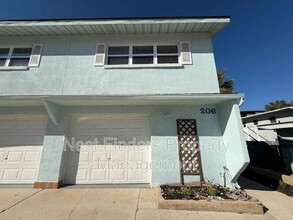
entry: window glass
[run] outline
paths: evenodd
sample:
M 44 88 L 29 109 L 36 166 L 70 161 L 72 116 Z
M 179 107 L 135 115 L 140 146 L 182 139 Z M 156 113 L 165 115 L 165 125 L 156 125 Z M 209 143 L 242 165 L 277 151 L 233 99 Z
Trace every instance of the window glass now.
M 133 54 L 153 54 L 153 46 L 134 46 L 133 49 Z
M 7 57 L 10 49 L 8 48 L 0 48 L 0 57 Z
M 108 51 L 108 55 L 120 55 L 129 54 L 129 47 L 127 46 L 112 46 L 114 47 L 109 47 Z
M 14 48 L 12 54 L 12 56 L 30 56 L 31 54 L 32 48 Z
M 159 64 L 166 63 L 178 63 L 178 56 L 158 56 L 158 62 Z
M 29 60 L 29 58 L 11 58 L 10 61 L 9 66 L 28 66 Z
M 150 45 L 142 46 L 108 46 L 108 52 L 107 65 L 129 65 L 158 64 L 174 64 L 179 63 L 179 51 L 177 45 L 161 45 L 155 46 Z
M 124 64 L 128 64 L 129 57 L 108 57 L 108 65 L 115 65 Z
M 175 45 L 168 45 L 164 46 L 157 46 L 157 53 L 160 54 L 176 53 L 178 53 L 178 47 Z
M 133 64 L 153 64 L 153 56 L 140 56 L 138 57 L 133 57 Z
M 0 66 L 4 67 L 3 66 L 5 65 L 6 59 L 0 58 Z

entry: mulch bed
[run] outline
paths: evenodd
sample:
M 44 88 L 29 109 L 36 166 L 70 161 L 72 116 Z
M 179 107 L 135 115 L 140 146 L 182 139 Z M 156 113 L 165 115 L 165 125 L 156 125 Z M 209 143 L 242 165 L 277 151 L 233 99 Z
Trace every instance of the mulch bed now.
M 196 184 L 192 185 L 185 186 L 179 185 L 160 185 L 162 197 L 166 200 L 222 200 L 231 200 L 252 201 L 257 201 L 248 195 L 243 190 L 239 189 L 232 190 L 228 188 L 220 186 L 221 185 L 207 184 Z
M 289 196 L 293 197 L 293 186 L 288 185 L 284 185 L 284 186 L 279 185 L 277 191 L 278 191 L 287 195 L 288 196 Z

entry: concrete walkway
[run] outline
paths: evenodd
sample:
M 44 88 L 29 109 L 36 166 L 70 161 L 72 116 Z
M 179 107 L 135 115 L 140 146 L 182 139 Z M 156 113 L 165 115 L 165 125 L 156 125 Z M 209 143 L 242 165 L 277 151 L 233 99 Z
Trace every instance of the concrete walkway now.
M 290 197 L 286 195 L 276 191 L 274 191 L 262 185 L 255 182 L 249 180 L 245 178 L 241 177 L 239 180 L 239 184 L 244 188 L 245 188 L 248 194 L 259 199 L 265 206 L 268 210 L 267 211 L 267 215 L 269 215 L 281 220 L 289 220 L 293 219 L 293 197 Z
M 253 193 L 260 193 L 260 196 L 263 196 L 265 205 L 270 209 L 265 215 L 253 215 L 230 213 L 202 212 L 167 210 L 158 210 L 156 207 L 154 189 L 69 189 L 47 190 L 23 189 L 0 189 L 0 198 L 1 208 L 0 219 L 10 220 L 11 219 L 32 220 L 36 219 L 40 220 L 51 219 L 61 220 L 66 219 L 80 219 L 84 220 L 91 219 L 102 219 L 100 220 L 114 219 L 125 220 L 123 219 L 136 220 L 159 219 L 176 220 L 185 219 L 183 220 L 200 219 L 225 219 L 246 220 L 257 219 L 262 220 L 286 219 L 287 214 L 292 210 L 287 208 L 290 204 L 281 204 L 290 201 L 292 206 L 292 200 L 278 200 L 284 197 L 277 192 L 269 192 L 277 203 L 271 206 L 271 201 L 266 201 L 267 194 L 262 195 L 261 192 L 250 190 Z M 281 206 L 281 213 L 277 211 Z M 286 212 L 282 209 L 288 210 Z M 285 215 L 280 214 L 285 213 Z

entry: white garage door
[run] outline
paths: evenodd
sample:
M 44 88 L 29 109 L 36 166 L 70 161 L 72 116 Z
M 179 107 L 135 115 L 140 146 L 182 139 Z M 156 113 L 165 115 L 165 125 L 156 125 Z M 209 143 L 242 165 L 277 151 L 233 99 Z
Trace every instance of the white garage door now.
M 130 183 L 150 183 L 150 177 L 149 165 L 150 157 L 150 142 L 149 117 L 145 116 L 119 116 L 114 117 L 84 118 L 76 118 L 72 127 L 70 145 L 67 149 L 67 162 L 64 180 L 64 184 L 81 184 Z
M 42 148 L 46 125 L 47 118 L 15 118 L 0 118 L 0 184 L 8 184 L 31 183 L 35 181 L 37 177 Z

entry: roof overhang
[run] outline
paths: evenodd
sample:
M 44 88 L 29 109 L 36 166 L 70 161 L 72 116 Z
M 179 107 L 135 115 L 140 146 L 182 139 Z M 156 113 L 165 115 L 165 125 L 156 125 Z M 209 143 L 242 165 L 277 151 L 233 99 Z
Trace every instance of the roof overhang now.
M 226 16 L 221 17 L 192 17 L 158 18 L 120 18 L 98 19 L 82 19 L 52 20 L 16 20 L 0 21 L 0 36 L 30 36 L 37 35 L 35 36 L 48 35 L 86 35 L 93 34 L 91 35 L 100 34 L 142 34 L 165 33 L 208 33 L 213 36 L 227 25 L 230 21 L 230 17 Z
M 50 96 L 0 96 L 0 107 L 23 106 L 43 106 L 45 100 L 46 101 L 55 104 L 59 106 L 95 106 L 118 105 L 180 105 L 219 104 L 223 103 L 227 101 L 240 101 L 244 96 L 244 94 L 186 94 L 182 95 L 127 95 L 105 96 L 95 96 L 97 95 L 89 96 L 85 95 L 83 96 L 65 96 L 67 95 Z
M 249 122 L 255 120 L 259 120 L 268 118 L 273 116 L 277 116 L 281 114 L 288 115 L 288 116 L 292 116 L 293 114 L 293 107 L 286 107 L 282 108 L 274 110 L 261 113 L 256 114 L 243 117 L 242 116 L 242 120 L 246 120 L 244 121 Z

